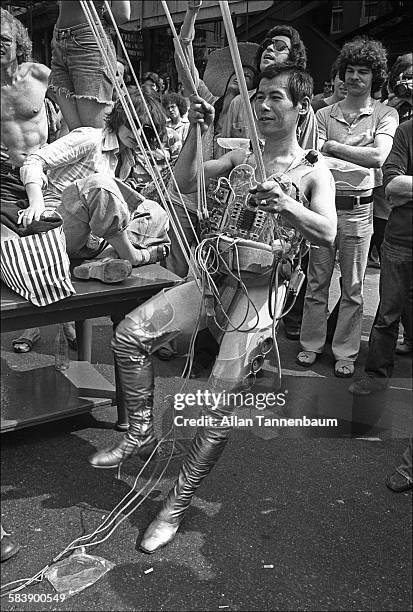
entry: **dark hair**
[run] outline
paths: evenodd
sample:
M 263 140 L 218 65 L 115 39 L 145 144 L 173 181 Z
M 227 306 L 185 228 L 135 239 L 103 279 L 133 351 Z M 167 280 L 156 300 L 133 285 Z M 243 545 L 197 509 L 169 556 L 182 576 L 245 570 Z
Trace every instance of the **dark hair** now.
M 270 66 L 266 68 L 259 74 L 257 82 L 258 86 L 262 79 L 272 79 L 285 74 L 288 78 L 287 83 L 287 87 L 289 94 L 294 106 L 297 106 L 298 102 L 302 101 L 304 97 L 308 97 L 311 100 L 313 93 L 313 78 L 307 71 L 300 67 L 291 64 L 285 65 L 286 64 L 278 66 Z
M 24 62 L 30 61 L 32 50 L 32 44 L 27 30 L 20 21 L 5 9 L 1 8 L 1 23 L 7 23 L 11 26 L 16 42 L 16 52 L 18 65 Z
M 330 71 L 330 78 L 331 82 L 334 82 L 335 78 L 339 71 L 339 58 L 338 56 L 332 65 Z
M 161 141 L 166 132 L 166 118 L 162 106 L 156 97 L 146 92 L 145 91 L 143 96 L 149 109 L 149 113 L 154 123 L 156 129 L 159 134 Z M 106 125 L 111 132 L 117 132 L 122 125 L 128 126 L 129 122 L 122 105 L 123 98 L 116 101 L 110 113 L 106 114 Z M 142 97 L 138 90 L 136 89 L 130 93 L 130 97 L 137 114 L 141 120 L 143 116 L 147 114 Z
M 291 42 L 291 48 L 288 59 L 288 63 L 296 65 L 305 70 L 307 63 L 307 56 L 305 47 L 297 30 L 291 26 L 285 25 L 277 25 L 269 30 L 265 36 L 264 40 L 278 36 L 284 36 L 289 38 Z M 265 49 L 262 44 L 257 54 L 257 60 L 256 65 L 259 67 L 262 55 Z
M 345 73 L 349 65 L 353 66 L 358 65 L 365 66 L 371 69 L 373 74 L 371 92 L 377 92 L 382 86 L 385 81 L 387 72 L 387 52 L 381 42 L 365 37 L 357 37 L 344 45 L 338 58 L 339 66 L 339 76 L 341 80 L 345 81 Z
M 388 82 L 388 87 L 389 93 L 393 93 L 394 87 L 399 79 L 400 74 L 404 73 L 405 70 L 413 64 L 413 53 L 407 53 L 398 57 L 392 67 L 389 73 Z
M 162 101 L 163 106 L 167 110 L 169 106 L 174 104 L 178 107 L 179 113 L 182 117 L 187 111 L 187 104 L 185 98 L 181 95 L 177 93 L 173 92 L 169 92 L 164 95 Z
M 142 82 L 143 83 L 146 81 L 152 81 L 157 87 L 159 90 L 160 84 L 159 80 L 159 76 L 157 73 L 148 71 L 150 72 L 143 73 Z

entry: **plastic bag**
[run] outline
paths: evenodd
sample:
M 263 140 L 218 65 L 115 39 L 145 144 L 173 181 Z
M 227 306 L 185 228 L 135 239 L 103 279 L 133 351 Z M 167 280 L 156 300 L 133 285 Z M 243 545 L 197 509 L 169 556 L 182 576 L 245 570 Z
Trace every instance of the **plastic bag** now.
M 65 598 L 70 597 L 92 585 L 106 573 L 113 568 L 115 564 L 101 557 L 92 556 L 85 553 L 85 548 L 82 547 L 67 558 L 56 563 L 45 572 L 46 577 L 58 593 L 65 595 Z

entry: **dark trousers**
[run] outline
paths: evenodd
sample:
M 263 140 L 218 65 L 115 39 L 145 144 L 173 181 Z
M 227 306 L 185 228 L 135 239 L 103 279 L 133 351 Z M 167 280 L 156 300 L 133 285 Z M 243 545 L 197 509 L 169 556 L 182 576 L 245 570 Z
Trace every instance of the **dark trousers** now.
M 409 312 L 406 331 L 408 336 L 412 337 L 412 299 L 413 295 L 412 274 L 412 249 L 389 243 L 384 240 L 381 251 L 381 266 L 379 292 L 380 299 L 374 323 L 369 337 L 369 349 L 365 369 L 369 375 L 379 377 L 392 377 L 394 365 L 394 353 L 398 335 L 400 318 L 403 312 Z
M 387 223 L 388 220 L 373 216 L 373 234 L 371 238 L 369 250 L 369 257 L 371 257 L 373 248 L 375 246 L 380 259 L 381 247 L 384 240 L 384 236 Z

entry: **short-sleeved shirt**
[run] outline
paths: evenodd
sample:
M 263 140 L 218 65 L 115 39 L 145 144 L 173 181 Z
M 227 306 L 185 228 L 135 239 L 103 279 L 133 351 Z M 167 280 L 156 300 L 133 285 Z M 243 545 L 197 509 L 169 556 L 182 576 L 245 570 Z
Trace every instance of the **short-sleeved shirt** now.
M 399 122 L 398 115 L 396 110 L 381 103 L 374 99 L 368 109 L 359 115 L 351 125 L 346 120 L 343 115 L 340 102 L 318 110 L 316 116 L 318 127 L 319 138 L 324 141 L 333 140 L 343 144 L 361 147 L 373 145 L 376 136 L 383 134 L 393 137 Z M 380 168 L 371 168 L 367 180 L 363 180 L 363 185 L 358 185 L 356 178 L 353 190 L 365 190 L 374 188 L 382 184 L 382 173 Z M 347 170 L 343 181 L 352 184 L 351 175 Z
M 410 119 L 399 126 L 396 132 L 392 149 L 383 167 L 383 172 L 384 178 L 383 182 L 385 187 L 397 176 L 413 176 L 413 120 Z M 412 234 L 413 212 L 413 196 L 410 196 L 403 205 L 392 208 L 386 228 L 385 239 L 388 242 L 406 247 L 411 248 L 413 243 Z

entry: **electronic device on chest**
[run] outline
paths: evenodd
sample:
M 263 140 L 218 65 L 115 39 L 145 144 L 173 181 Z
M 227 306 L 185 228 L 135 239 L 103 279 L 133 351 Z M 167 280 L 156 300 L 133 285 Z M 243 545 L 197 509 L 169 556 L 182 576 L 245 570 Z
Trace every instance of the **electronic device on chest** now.
M 201 223 L 204 236 L 221 234 L 236 239 L 241 245 L 243 240 L 252 241 L 266 245 L 271 245 L 276 236 L 274 233 L 275 227 L 281 220 L 273 215 L 259 208 L 254 195 L 249 192 L 256 185 L 255 172 L 254 168 L 248 164 L 242 164 L 235 167 L 231 172 L 228 178 L 211 179 L 207 191 L 207 204 L 209 212 L 209 218 Z M 297 186 L 286 172 L 269 176 L 279 183 L 283 191 L 298 201 L 301 201 L 301 195 Z M 300 165 L 313 166 L 318 160 L 318 153 L 312 150 L 300 161 Z

